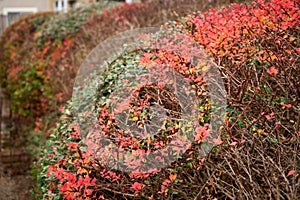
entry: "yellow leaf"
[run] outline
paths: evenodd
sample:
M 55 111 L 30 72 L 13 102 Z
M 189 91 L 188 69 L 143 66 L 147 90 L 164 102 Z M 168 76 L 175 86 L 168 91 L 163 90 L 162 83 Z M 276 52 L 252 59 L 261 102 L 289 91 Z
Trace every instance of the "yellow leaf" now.
M 176 130 L 177 129 L 181 128 L 181 124 L 180 123 L 176 123 L 175 126 Z
M 82 174 L 84 173 L 88 174 L 88 171 L 87 170 L 83 168 L 79 168 L 77 172 L 77 174 Z
M 209 66 L 205 66 L 202 68 L 202 72 L 208 72 L 210 68 Z
M 263 131 L 265 130 L 259 129 L 258 128 L 257 133 L 260 134 L 266 135 L 267 134 Z
M 202 63 L 198 63 L 197 68 L 198 69 L 200 69 L 206 66 L 207 64 L 207 62 L 200 62 Z

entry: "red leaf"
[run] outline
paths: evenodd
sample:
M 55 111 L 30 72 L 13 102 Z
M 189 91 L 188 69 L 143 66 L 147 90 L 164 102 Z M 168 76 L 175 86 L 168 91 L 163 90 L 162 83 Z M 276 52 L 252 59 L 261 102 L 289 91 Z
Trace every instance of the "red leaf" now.
M 203 141 L 205 141 L 205 140 L 209 134 L 209 132 L 205 126 L 200 126 L 196 128 L 195 133 L 196 131 L 195 141 L 199 143 Z
M 270 75 L 272 75 L 276 76 L 278 74 L 278 70 L 273 66 L 266 72 Z
M 275 118 L 274 113 L 273 111 L 271 114 L 265 116 L 267 120 L 270 120 Z
M 295 172 L 295 170 L 290 170 L 287 175 L 287 177 L 293 175 Z
M 78 147 L 78 143 L 73 142 L 68 144 L 67 145 L 68 149 L 72 151 L 76 151 Z
M 134 194 L 136 194 L 146 185 L 136 182 L 131 186 L 131 189 L 135 191 Z

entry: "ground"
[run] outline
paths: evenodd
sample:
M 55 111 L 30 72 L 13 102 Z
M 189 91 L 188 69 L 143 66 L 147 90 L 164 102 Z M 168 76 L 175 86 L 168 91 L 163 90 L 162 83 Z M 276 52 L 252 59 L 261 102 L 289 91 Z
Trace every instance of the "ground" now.
M 30 189 L 32 188 L 32 181 L 30 175 L 7 176 L 3 175 L 5 176 L 0 176 L 0 200 L 32 200 L 34 199 L 30 193 Z

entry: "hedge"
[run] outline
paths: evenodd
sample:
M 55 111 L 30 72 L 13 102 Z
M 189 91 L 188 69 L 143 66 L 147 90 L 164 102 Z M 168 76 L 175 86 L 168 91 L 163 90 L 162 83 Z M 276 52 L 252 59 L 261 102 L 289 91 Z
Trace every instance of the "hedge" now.
M 205 158 L 199 158 L 198 150 L 204 143 L 210 129 L 209 125 L 210 121 L 209 113 L 211 106 L 209 101 L 200 101 L 206 99 L 205 84 L 198 84 L 201 77 L 195 73 L 195 66 L 171 52 L 166 52 L 159 50 L 151 52 L 138 51 L 121 55 L 115 62 L 111 63 L 108 71 L 99 75 L 103 82 L 99 87 L 100 94 L 97 105 L 99 124 L 106 135 L 123 150 L 127 150 L 141 154 L 158 149 L 169 143 L 168 138 L 173 137 L 181 127 L 176 122 L 165 125 L 157 137 L 147 140 L 132 138 L 114 125 L 115 120 L 104 101 L 115 88 L 119 80 L 115 75 L 123 71 L 154 63 L 158 64 L 163 63 L 178 71 L 190 81 L 198 95 L 199 123 L 202 125 L 195 130 L 198 137 L 189 149 L 175 162 L 164 168 L 143 173 L 139 171 L 128 173 L 109 168 L 94 157 L 88 147 L 80 140 L 81 128 L 76 119 L 76 107 L 71 100 L 64 110 L 59 123 L 48 141 L 44 152 L 39 162 L 40 172 L 38 178 L 41 194 L 40 198 L 47 199 L 213 199 L 298 199 L 300 195 L 300 181 L 299 174 L 300 158 L 299 154 L 300 124 L 300 103 L 299 37 L 299 2 L 292 0 L 280 0 L 263 1 L 259 0 L 249 4 L 233 4 L 227 7 L 192 14 L 175 23 L 171 22 L 164 25 L 165 29 L 184 33 L 202 46 L 218 65 L 224 81 L 227 94 L 226 116 L 221 136 L 214 141 L 217 145 Z M 154 94 L 158 91 L 168 95 L 168 90 L 151 85 L 140 89 L 134 99 L 132 119 L 137 124 L 142 121 L 144 116 L 141 111 L 156 100 Z M 171 101 L 165 101 L 164 106 L 170 104 L 176 108 L 176 102 L 170 95 Z M 149 96 L 148 103 L 144 97 Z

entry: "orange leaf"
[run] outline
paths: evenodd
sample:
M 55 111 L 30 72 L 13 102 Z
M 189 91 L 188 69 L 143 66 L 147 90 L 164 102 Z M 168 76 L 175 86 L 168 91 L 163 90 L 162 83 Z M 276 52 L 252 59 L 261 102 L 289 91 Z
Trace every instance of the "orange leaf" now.
M 172 182 L 176 179 L 177 175 L 178 174 L 171 174 L 170 173 L 169 178 Z

